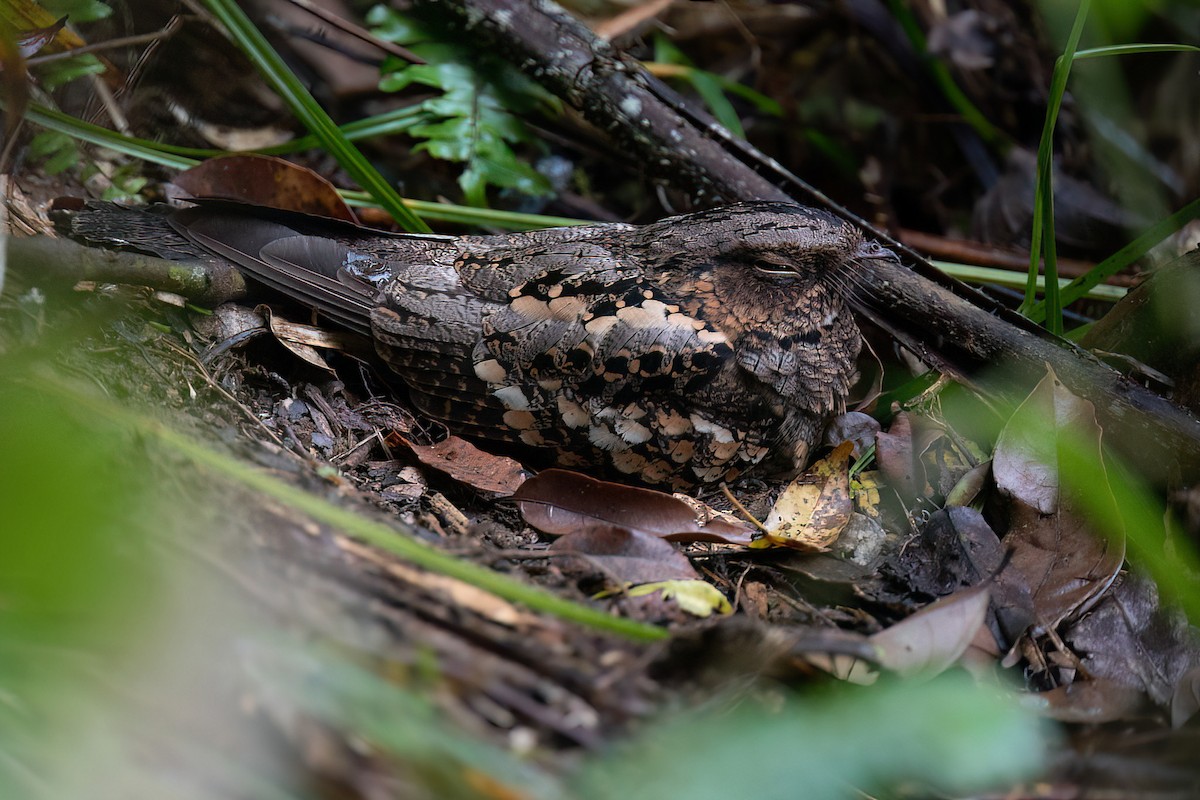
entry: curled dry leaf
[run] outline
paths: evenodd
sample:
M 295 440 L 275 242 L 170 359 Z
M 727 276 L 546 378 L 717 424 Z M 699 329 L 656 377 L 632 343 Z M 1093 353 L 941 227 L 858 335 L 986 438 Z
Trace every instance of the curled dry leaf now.
M 905 412 L 899 412 L 894 418 L 891 426 L 887 432 L 880 431 L 876 433 L 876 461 L 889 484 L 906 496 L 915 495 L 917 490 L 916 461 L 913 450 L 911 415 Z
M 753 529 L 746 525 L 735 524 L 723 518 L 700 518 L 690 506 L 676 498 L 660 492 L 601 481 L 578 473 L 559 469 L 548 469 L 525 482 L 513 495 L 526 522 L 544 533 L 560 535 L 601 524 L 638 531 L 669 540 L 691 542 L 701 541 L 747 545 L 755 538 Z
M 854 444 L 848 441 L 838 446 L 828 457 L 817 462 L 789 485 L 777 500 L 764 524 L 767 530 L 767 538 L 773 543 L 810 552 L 824 551 L 836 540 L 849 521 L 853 510 L 849 492 L 849 460 Z
M 311 365 L 330 372 L 334 371 L 316 348 L 341 351 L 365 360 L 372 356 L 374 350 L 365 339 L 352 333 L 325 329 L 316 326 L 293 322 L 278 315 L 267 305 L 259 305 L 254 311 L 265 320 L 270 331 L 281 345 Z
M 458 481 L 486 494 L 498 497 L 509 497 L 526 481 L 527 474 L 518 462 L 513 459 L 488 453 L 459 437 L 452 435 L 432 445 L 421 445 L 415 444 L 401 436 L 397 437 L 422 463 L 439 471 Z
M 694 580 L 699 577 L 689 560 L 671 544 L 662 539 L 642 532 L 609 526 L 596 526 L 567 534 L 552 544 L 551 550 L 557 553 L 568 553 L 581 557 L 620 586 L 677 579 Z
M 27 59 L 36 54 L 43 48 L 57 37 L 64 28 L 68 17 L 63 16 L 48 26 L 22 31 L 15 38 L 16 45 L 21 57 Z
M 297 324 L 276 316 L 268 305 L 260 305 L 254 310 L 262 315 L 275 338 L 281 345 L 308 364 L 333 374 L 335 370 L 328 364 L 318 350 L 305 339 L 312 340 L 313 336 L 305 334 L 320 334 L 319 329 Z

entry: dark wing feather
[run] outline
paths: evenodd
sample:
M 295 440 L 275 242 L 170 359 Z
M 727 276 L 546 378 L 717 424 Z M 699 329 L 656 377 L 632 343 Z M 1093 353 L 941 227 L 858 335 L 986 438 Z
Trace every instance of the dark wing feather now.
M 320 311 L 351 330 L 364 334 L 370 333 L 370 313 L 375 304 L 369 285 L 344 283 L 338 276 L 345 264 L 350 251 L 344 244 L 329 238 L 303 234 L 284 224 L 233 213 L 197 208 L 181 210 L 170 218 L 172 227 L 189 240 L 232 262 L 256 280 Z

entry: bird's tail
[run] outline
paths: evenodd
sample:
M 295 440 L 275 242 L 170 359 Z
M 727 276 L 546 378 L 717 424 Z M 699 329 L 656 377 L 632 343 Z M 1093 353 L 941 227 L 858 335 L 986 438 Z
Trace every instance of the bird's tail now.
M 86 244 L 135 250 L 174 261 L 223 261 L 232 263 L 248 277 L 314 309 L 351 331 L 369 334 L 371 310 L 376 306 L 377 288 L 346 269 L 360 256 L 354 250 L 355 239 L 412 239 L 411 244 L 439 241 L 447 237 L 406 237 L 367 230 L 351 224 L 295 213 L 235 203 L 207 201 L 187 209 L 130 209 L 110 203 L 90 203 L 65 217 L 66 234 Z

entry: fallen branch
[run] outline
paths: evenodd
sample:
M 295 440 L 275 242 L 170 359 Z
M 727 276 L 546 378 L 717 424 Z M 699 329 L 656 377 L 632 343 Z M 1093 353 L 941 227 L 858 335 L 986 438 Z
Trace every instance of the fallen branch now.
M 63 283 L 87 281 L 136 285 L 176 293 L 196 302 L 213 305 L 244 296 L 247 289 L 242 275 L 232 264 L 214 259 L 206 261 L 172 261 L 128 251 L 107 250 L 85 246 L 70 240 L 38 236 L 7 239 L 7 263 L 13 270 Z

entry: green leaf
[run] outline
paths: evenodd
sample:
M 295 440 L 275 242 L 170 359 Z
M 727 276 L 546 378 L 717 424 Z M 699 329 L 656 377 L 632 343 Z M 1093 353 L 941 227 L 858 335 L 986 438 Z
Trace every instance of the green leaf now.
M 516 156 L 509 144 L 540 144 L 514 112 L 556 107 L 546 92 L 510 66 L 452 43 L 425 41 L 415 50 L 430 63 L 417 65 L 388 61 L 379 86 L 386 91 L 398 91 L 415 84 L 441 89 L 441 94 L 421 102 L 419 108 L 431 120 L 412 125 L 407 132 L 420 141 L 413 149 L 439 159 L 465 164 L 458 181 L 468 205 L 486 206 L 489 185 L 535 196 L 552 191 L 549 182 Z M 398 23 L 395 11 L 375 9 L 367 16 L 379 37 L 396 41 L 398 36 L 412 41 L 420 26 Z
M 738 114 L 724 94 L 722 81 L 716 75 L 695 68 L 693 62 L 672 42 L 660 33 L 655 36 L 655 57 L 657 61 L 687 67 L 680 76 L 689 83 L 701 97 L 717 121 L 732 134 L 740 138 L 745 136 Z
M 410 45 L 428 38 L 424 28 L 406 16 L 385 5 L 377 5 L 370 9 L 365 18 L 367 23 L 373 30 L 373 34 L 386 41 L 404 45 Z
M 34 70 L 42 86 L 48 91 L 52 91 L 76 79 L 88 75 L 105 73 L 105 67 L 96 57 L 90 54 L 84 54 L 70 58 L 52 61 L 35 67 Z
M 112 12 L 111 6 L 99 0 L 41 0 L 41 6 L 56 17 L 69 16 L 71 23 L 86 23 L 108 18 Z
M 64 134 L 56 132 L 43 132 L 34 137 L 30 144 L 29 155 L 33 160 L 44 160 L 43 169 L 50 175 L 58 175 L 76 165 L 79 161 L 79 154 L 74 140 Z

